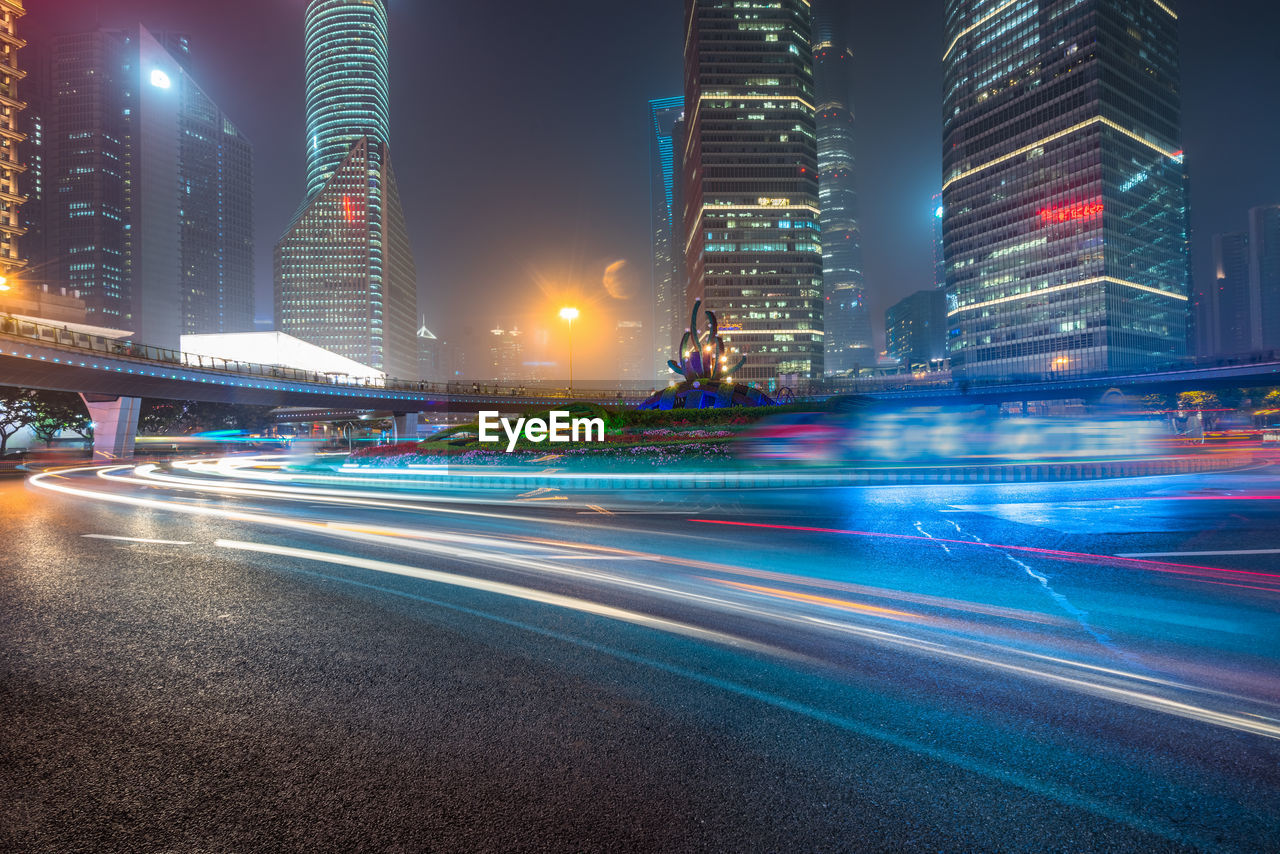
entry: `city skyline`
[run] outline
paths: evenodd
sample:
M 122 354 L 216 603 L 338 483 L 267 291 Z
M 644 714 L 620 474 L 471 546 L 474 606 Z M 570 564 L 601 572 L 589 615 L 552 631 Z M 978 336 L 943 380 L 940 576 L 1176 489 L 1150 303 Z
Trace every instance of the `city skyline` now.
M 391 99 L 406 139 L 423 142 L 411 163 L 403 154 L 398 165 L 428 324 L 451 341 L 484 331 L 483 313 L 465 299 L 467 288 L 483 282 L 518 302 L 555 332 L 554 313 L 532 304 L 539 280 L 596 297 L 619 317 L 645 314 L 615 305 L 599 283 L 605 266 L 626 258 L 633 273 L 649 268 L 647 101 L 676 89 L 679 77 L 680 3 L 654 4 L 642 15 L 619 11 L 621 25 L 634 30 L 644 48 L 628 46 L 616 55 L 594 49 L 581 60 L 600 70 L 595 84 L 558 62 L 517 45 L 517 37 L 539 29 L 573 32 L 584 4 L 569 3 L 539 15 L 484 2 L 432 14 L 393 0 L 390 11 L 397 33 L 441 47 L 495 9 L 503 10 L 488 29 L 498 48 L 460 91 L 440 90 L 441 110 L 473 99 L 502 106 L 477 114 L 478 128 L 503 127 L 503 134 L 477 133 L 466 149 L 487 166 L 476 171 L 484 185 L 511 177 L 520 164 L 498 154 L 502 139 L 519 139 L 521 154 L 546 165 L 539 176 L 519 175 L 529 190 L 512 195 L 506 210 L 497 212 L 497 228 L 512 232 L 512 250 L 501 255 L 463 252 L 482 239 L 466 227 L 479 203 L 462 190 L 460 171 L 433 167 L 463 148 L 428 133 L 415 111 L 415 81 L 436 67 L 426 51 L 394 57 Z M 928 199 L 939 183 L 937 102 L 941 88 L 942 19 L 940 1 L 935 14 L 898 13 L 853 3 L 854 99 L 867 137 L 860 140 L 867 274 L 885 289 L 880 304 L 871 306 L 873 318 L 898 299 L 930 284 Z M 301 101 L 301 8 L 252 9 L 260 38 L 277 45 L 266 52 L 236 37 L 231 15 L 140 0 L 106 3 L 66 0 L 53 15 L 47 7 L 32 8 L 23 24 L 32 39 L 43 31 L 82 28 L 98 18 L 106 28 L 139 17 L 154 28 L 192 32 L 197 75 L 256 145 L 259 163 L 256 282 L 260 301 L 269 290 L 270 247 L 302 195 L 306 176 L 297 174 L 298 138 L 306 124 Z M 1276 92 L 1250 91 L 1250 103 L 1229 85 L 1234 78 L 1264 79 L 1277 63 L 1261 35 L 1278 12 L 1264 3 L 1241 3 L 1211 15 L 1201 8 L 1180 9 L 1186 108 L 1186 144 L 1192 191 L 1192 250 L 1197 284 L 1210 272 L 1210 236 L 1246 227 L 1241 211 L 1280 198 L 1280 167 L 1264 155 L 1268 124 L 1279 111 Z M 538 88 L 583 93 L 607 85 L 619 93 L 585 111 L 558 101 L 516 102 L 498 81 L 517 66 Z M 614 187 L 610 215 L 602 218 L 588 191 L 606 185 Z M 559 202 L 549 216 L 529 217 L 529 207 L 553 196 Z M 551 127 L 574 128 L 575 145 L 561 145 Z M 898 80 L 891 94 L 872 82 L 886 73 Z M 649 277 L 635 275 L 644 289 Z

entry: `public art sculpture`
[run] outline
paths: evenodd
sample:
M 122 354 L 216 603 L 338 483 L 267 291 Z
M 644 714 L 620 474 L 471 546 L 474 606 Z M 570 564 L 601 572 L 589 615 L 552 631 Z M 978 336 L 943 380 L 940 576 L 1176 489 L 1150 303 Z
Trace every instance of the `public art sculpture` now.
M 682 338 L 678 360 L 669 360 L 668 364 L 672 371 L 681 376 L 683 380 L 655 394 L 639 405 L 640 409 L 695 409 L 774 405 L 774 401 L 759 390 L 742 383 L 735 383 L 731 377 L 745 364 L 745 357 L 739 357 L 731 368 L 727 361 L 738 354 L 727 346 L 719 334 L 719 327 L 715 314 L 710 311 L 703 312 L 709 327 L 705 335 L 699 330 L 699 313 L 702 303 L 699 299 L 694 305 L 689 329 Z

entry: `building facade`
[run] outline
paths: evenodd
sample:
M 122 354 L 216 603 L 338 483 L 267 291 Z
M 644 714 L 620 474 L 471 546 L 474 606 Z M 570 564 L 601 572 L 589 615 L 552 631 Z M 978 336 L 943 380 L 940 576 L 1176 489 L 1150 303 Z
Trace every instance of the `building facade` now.
M 676 179 L 674 134 L 684 112 L 684 97 L 680 96 L 649 101 L 651 133 L 650 137 L 651 217 L 653 244 L 653 283 L 654 377 L 666 377 L 671 373 L 666 364 L 676 350 L 686 324 L 683 245 L 681 241 L 682 227 L 677 224 L 680 213 L 676 207 Z
M 139 26 L 129 30 L 104 30 L 55 36 L 40 67 L 38 134 L 40 138 L 39 203 L 42 226 L 35 274 L 43 284 L 78 294 L 85 301 L 91 322 L 132 330 L 137 340 L 156 346 L 177 347 L 182 334 L 244 332 L 253 330 L 253 146 L 191 76 L 187 38 L 177 34 L 155 34 Z
M 817 103 L 816 120 L 824 284 L 825 373 L 829 375 L 875 365 L 875 348 L 862 259 L 862 242 L 858 219 L 855 148 L 855 123 L 852 102 L 852 53 L 849 48 L 848 4 L 830 0 L 815 0 L 813 57 Z
M 1202 341 L 1201 354 L 1218 356 L 1243 354 L 1258 348 L 1260 343 L 1257 331 L 1260 327 L 1257 295 L 1251 292 L 1249 234 L 1241 232 L 1215 235 L 1212 242 L 1214 269 L 1214 279 L 1208 302 L 1208 316 L 1201 318 L 1197 325 Z
M 647 341 L 643 322 L 634 320 L 620 320 L 616 325 L 615 348 L 618 361 L 618 379 L 629 381 L 649 380 L 653 378 L 645 356 Z
M 767 4 L 714 0 L 686 0 L 685 91 L 686 117 L 683 168 L 688 304 L 698 299 L 719 317 L 722 337 L 746 356 L 746 365 L 734 378 L 768 387 L 787 376 L 819 378 L 824 374 L 823 278 L 810 5 L 808 0 L 779 0 Z
M 417 276 L 390 156 L 388 18 L 385 0 L 311 0 L 306 9 L 307 173 L 308 197 L 275 248 L 275 308 L 277 329 L 374 368 L 394 378 L 415 378 L 419 370 Z
M 22 209 L 25 199 L 18 178 L 25 167 L 21 155 L 20 145 L 29 137 L 24 131 L 19 117 L 27 105 L 20 97 L 19 84 L 26 74 L 18 54 L 27 42 L 18 35 L 18 21 L 25 13 L 22 0 L 0 0 L 0 105 L 4 105 L 0 112 L 0 276 L 6 279 L 26 266 L 27 262 L 20 250 L 19 241 L 25 230 L 25 219 Z
M 1251 208 L 1249 215 L 1250 279 L 1251 292 L 1257 294 L 1258 324 L 1256 331 L 1258 349 L 1267 351 L 1280 350 L 1280 204 Z
M 926 366 L 946 359 L 947 302 L 945 292 L 935 288 L 920 291 L 898 302 L 886 311 L 886 338 L 888 355 L 904 366 Z
M 1181 146 L 1177 19 L 1172 0 L 947 0 L 946 11 L 943 222 L 953 369 L 967 376 L 1016 379 L 1149 368 L 1175 361 L 1185 353 L 1189 306 L 1187 186 Z

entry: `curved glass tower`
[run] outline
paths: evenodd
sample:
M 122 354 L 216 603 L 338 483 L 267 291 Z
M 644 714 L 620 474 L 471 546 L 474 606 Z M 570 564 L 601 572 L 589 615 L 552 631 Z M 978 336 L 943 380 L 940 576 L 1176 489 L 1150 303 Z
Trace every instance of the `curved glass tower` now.
M 388 26 L 386 0 L 310 0 L 305 21 L 308 142 L 307 198 L 275 249 L 276 329 L 400 379 L 415 379 L 418 372 L 416 271 L 394 176 L 389 145 Z
M 377 150 L 390 142 L 388 17 L 385 0 L 312 0 L 306 11 L 305 38 L 307 138 L 307 197 L 319 191 L 361 138 L 367 137 Z

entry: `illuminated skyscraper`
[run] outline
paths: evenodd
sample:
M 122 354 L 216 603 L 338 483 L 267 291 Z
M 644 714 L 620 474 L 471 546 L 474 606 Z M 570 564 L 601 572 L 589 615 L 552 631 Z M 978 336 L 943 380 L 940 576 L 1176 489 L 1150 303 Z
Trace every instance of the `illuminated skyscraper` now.
M 51 40 L 41 71 L 40 116 L 28 131 L 41 141 L 36 171 L 43 229 L 31 275 L 44 285 L 77 293 L 86 304 L 92 323 L 132 330 L 138 342 L 176 348 L 182 334 L 253 331 L 252 145 L 224 112 L 207 95 L 189 71 L 189 46 L 183 35 L 136 29 L 62 34 Z
M 18 176 L 24 167 L 19 154 L 19 145 L 26 137 L 19 126 L 18 115 L 27 105 L 19 98 L 18 83 L 27 75 L 19 64 L 18 53 L 27 43 L 17 35 L 17 20 L 25 14 L 22 0 L 0 0 L 0 103 L 4 104 L 0 112 L 0 218 L 0 276 L 7 277 L 27 264 L 19 250 L 18 239 L 25 229 L 21 208 L 25 197 L 21 195 Z
M 1181 146 L 1177 18 L 1173 0 L 947 0 L 946 13 L 944 147 L 944 232 L 953 368 L 971 377 L 1034 378 L 1063 373 L 1141 369 L 1169 362 L 1185 354 L 1189 301 L 1187 188 Z
M 678 346 L 687 322 L 685 303 L 683 248 L 680 236 L 684 229 L 677 226 L 680 213 L 675 207 L 675 156 L 673 134 L 684 112 L 684 97 L 680 96 L 649 101 L 652 132 L 650 137 L 651 215 L 653 238 L 653 279 L 654 309 L 653 318 L 656 376 L 667 377 L 671 373 L 666 364 Z
M 817 94 L 817 135 L 825 301 L 825 373 L 833 374 L 876 363 L 870 311 L 867 306 L 855 177 L 854 116 L 852 105 L 852 53 L 848 46 L 847 4 L 829 0 L 814 0 L 814 75 Z
M 768 3 L 744 3 L 733 0 L 686 0 L 686 137 L 683 168 L 688 302 L 700 298 L 719 317 L 722 337 L 742 352 L 748 363 L 734 378 L 768 385 L 781 375 L 822 377 L 824 358 L 822 248 L 819 221 L 818 174 L 809 0 L 778 0 Z
M 275 249 L 275 305 L 277 329 L 398 378 L 414 378 L 418 372 L 416 272 L 391 162 L 389 122 L 388 21 L 385 0 L 310 0 L 306 13 L 307 165 L 307 199 Z

